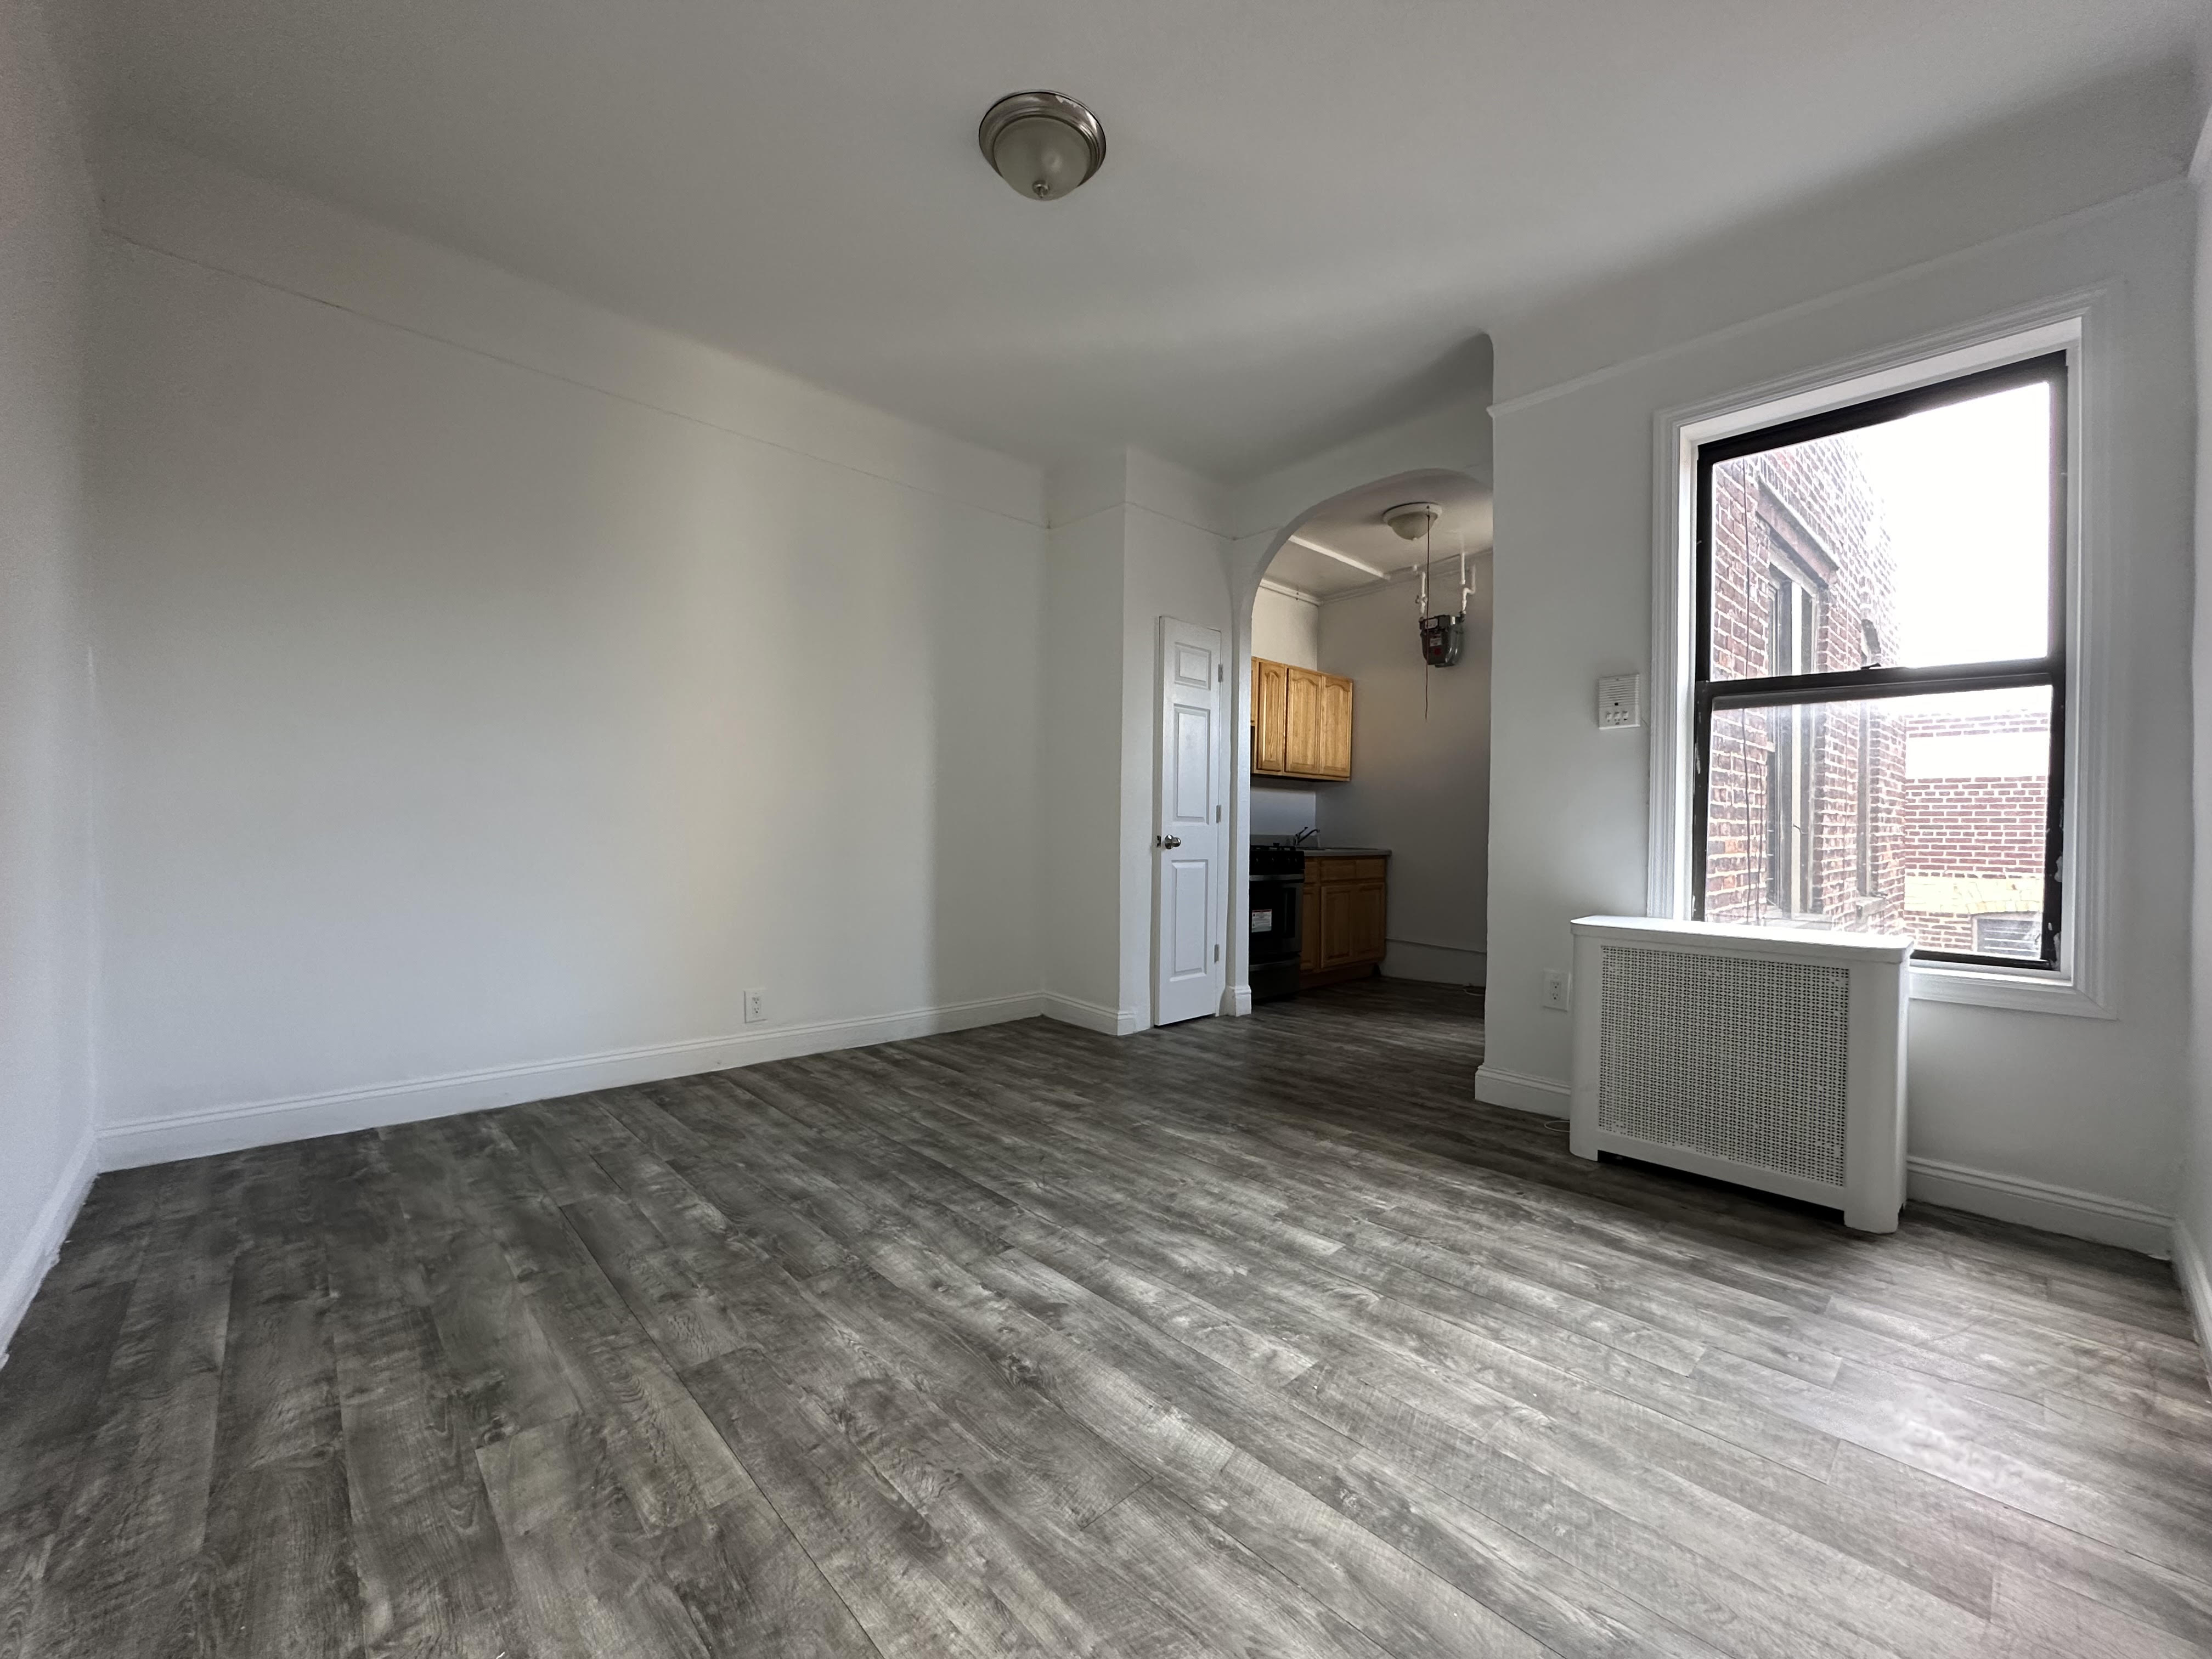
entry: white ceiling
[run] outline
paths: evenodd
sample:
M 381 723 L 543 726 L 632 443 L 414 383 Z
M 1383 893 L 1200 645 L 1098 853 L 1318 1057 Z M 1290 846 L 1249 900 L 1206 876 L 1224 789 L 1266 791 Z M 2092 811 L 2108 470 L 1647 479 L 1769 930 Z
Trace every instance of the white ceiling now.
M 1474 388 L 1480 334 L 1561 283 L 1584 281 L 2186 46 L 2203 0 L 84 0 L 66 7 L 96 113 L 961 434 L 1045 461 L 1131 441 L 1230 482 Z M 1091 102 L 1110 139 L 1102 174 L 1062 203 L 1026 204 L 989 173 L 974 145 L 975 122 L 1000 94 L 1042 85 Z
M 1425 501 L 1435 502 L 1441 511 L 1427 540 L 1434 564 L 1431 583 L 1456 581 L 1455 558 L 1462 550 L 1473 556 L 1488 553 L 1492 544 L 1492 497 L 1489 490 L 1462 473 L 1440 471 L 1399 476 L 1348 492 L 1317 507 L 1296 530 L 1301 538 L 1340 554 L 1348 555 L 1395 578 L 1419 562 L 1422 542 L 1406 540 L 1382 521 L 1383 512 L 1404 502 Z M 1267 567 L 1267 576 L 1321 599 L 1375 585 L 1378 577 L 1308 546 L 1286 542 Z

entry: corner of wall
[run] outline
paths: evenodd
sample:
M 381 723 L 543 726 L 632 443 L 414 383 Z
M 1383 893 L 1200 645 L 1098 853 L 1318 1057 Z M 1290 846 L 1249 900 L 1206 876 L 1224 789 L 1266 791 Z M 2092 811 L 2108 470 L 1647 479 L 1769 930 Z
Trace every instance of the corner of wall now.
M 0 696 L 0 785 L 15 805 L 0 830 L 0 879 L 12 896 L 0 927 L 0 1067 L 8 1078 L 0 1120 L 0 1349 L 11 1337 L 80 1208 L 95 1166 L 89 1051 L 88 701 L 85 686 L 83 386 L 97 201 L 52 21 L 36 3 L 0 8 L 0 195 L 8 204 L 6 266 L 0 283 L 0 500 L 6 501 L 10 542 L 0 579 L 0 653 L 9 666 Z
M 2184 1179 L 2172 1232 L 2172 1257 L 2176 1276 L 2191 1311 L 2200 1349 L 2212 1377 L 2212 1019 L 2205 1007 L 2206 991 L 2212 987 L 2212 112 L 2207 112 L 2195 149 L 2190 173 L 2197 198 L 2197 229 L 2194 295 L 2197 426 L 2195 555 L 2195 616 L 2192 670 L 2195 714 L 2192 805 L 2194 819 L 2191 960 L 2194 984 L 2183 1127 Z
M 6 1364 L 7 1349 L 47 1273 L 54 1266 L 99 1170 L 98 1141 L 89 1121 L 46 1200 L 9 1261 L 0 1267 L 0 1367 Z
M 1125 450 L 1126 501 L 1132 504 L 1222 538 L 1231 535 L 1231 495 L 1212 478 L 1134 447 Z
M 2212 1261 L 2185 1221 L 2176 1220 L 2172 1233 L 2172 1261 L 2175 1276 L 2191 1316 L 2203 1364 L 2209 1382 L 2212 1382 Z

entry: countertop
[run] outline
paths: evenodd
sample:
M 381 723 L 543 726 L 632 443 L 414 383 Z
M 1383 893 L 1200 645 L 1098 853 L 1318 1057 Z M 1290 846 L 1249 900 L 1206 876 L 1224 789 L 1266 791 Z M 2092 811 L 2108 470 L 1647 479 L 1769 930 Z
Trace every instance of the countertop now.
M 1369 847 L 1309 846 L 1301 849 L 1308 858 L 1336 856 L 1387 857 L 1391 855 L 1389 848 Z M 1260 845 L 1285 845 L 1279 842 L 1255 843 Z

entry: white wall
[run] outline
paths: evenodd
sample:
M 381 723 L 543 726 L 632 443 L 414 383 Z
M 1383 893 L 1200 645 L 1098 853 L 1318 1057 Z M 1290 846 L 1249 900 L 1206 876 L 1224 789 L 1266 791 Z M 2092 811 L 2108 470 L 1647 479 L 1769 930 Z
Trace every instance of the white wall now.
M 1048 852 L 1042 867 L 1048 1012 L 1100 1030 L 1126 1035 L 1152 1024 L 1154 806 L 1158 762 L 1158 637 L 1163 616 L 1231 635 L 1220 492 L 1206 479 L 1140 451 L 1119 447 L 1054 470 L 1048 484 L 1052 574 L 1048 603 L 1046 753 Z M 1224 747 L 1218 784 L 1226 792 L 1232 759 Z
M 1133 449 L 1129 459 L 1125 547 L 1121 989 L 1122 1008 L 1151 1011 L 1155 866 L 1152 850 L 1159 759 L 1159 618 L 1165 617 L 1218 631 L 1228 653 L 1235 633 L 1223 558 L 1228 542 L 1220 530 L 1221 508 L 1206 480 Z M 1225 801 L 1234 742 L 1223 744 L 1218 786 Z M 1232 736 L 1237 716 L 1225 678 L 1220 714 Z
M 1255 779 L 1250 781 L 1249 840 L 1263 842 L 1294 837 L 1303 830 L 1320 828 L 1319 790 L 1294 787 Z
M 39 15 L 21 0 L 0 0 L 0 1352 L 3 1350 L 80 1201 L 94 1166 L 88 1058 L 88 921 L 86 819 L 87 655 L 79 609 L 81 364 L 93 198 Z
M 2212 1008 L 2206 1004 L 2212 989 L 2212 118 L 2207 119 L 2192 170 L 2197 228 L 2194 290 L 2196 392 L 2196 465 L 2194 690 L 2194 874 L 2191 939 L 2191 1053 L 2185 1139 L 2185 1176 L 2176 1216 L 2175 1254 L 2176 1269 L 2195 1310 L 2200 1340 L 2212 1364 Z
M 1595 729 L 1593 682 L 1605 672 L 1649 669 L 1652 583 L 1654 428 L 1658 414 L 2099 287 L 2107 301 L 2089 349 L 2088 557 L 2107 561 L 2111 597 L 2097 643 L 2111 676 L 2112 1020 L 2065 1018 L 1922 1002 L 1913 1007 L 1911 1148 L 1917 1194 L 2155 1248 L 2173 1202 L 2188 983 L 2185 904 L 2189 884 L 2189 287 L 2192 221 L 2186 188 L 2172 182 L 2099 210 L 1892 273 L 1832 295 L 1762 293 L 1778 314 L 1735 319 L 1721 331 L 1638 355 L 1589 374 L 1571 317 L 1499 338 L 1489 1015 L 1486 1098 L 1559 1111 L 1568 1067 L 1568 1018 L 1540 1006 L 1541 972 L 1568 964 L 1568 920 L 1584 912 L 1642 912 L 1646 881 L 1647 734 Z M 1655 294 L 1696 279 L 1704 264 L 1649 273 Z M 1770 250 L 1749 235 L 1734 258 L 1753 264 Z
M 1477 578 L 1461 662 L 1447 669 L 1428 669 L 1420 659 L 1414 586 L 1403 580 L 1330 599 L 1321 609 L 1321 667 L 1354 680 L 1352 776 L 1321 790 L 1320 825 L 1323 844 L 1390 848 L 1386 975 L 1458 984 L 1484 983 L 1489 828 L 1491 574 L 1486 558 L 1470 562 Z M 1447 561 L 1431 576 L 1431 611 L 1445 607 L 1435 583 L 1455 580 L 1455 568 Z
M 98 542 L 91 598 L 101 672 L 100 1066 L 112 1161 L 131 1161 L 483 1104 L 1033 1011 L 1043 975 L 1036 911 L 1045 535 L 1040 472 L 172 153 L 131 149 L 115 159 L 100 289 L 90 489 Z M 766 988 L 769 1023 L 747 1028 L 742 995 Z
M 1136 1009 L 1123 1020 L 1120 975 L 1121 911 L 1122 598 L 1126 510 L 1117 485 L 1108 505 L 1077 507 L 1072 522 L 1054 522 L 1050 536 L 1046 629 L 1042 817 L 1047 855 L 1040 860 L 1038 909 L 1046 984 L 1059 1013 L 1103 1030 L 1136 1030 Z
M 1318 669 L 1321 628 L 1320 601 L 1279 586 L 1263 586 L 1254 598 L 1252 656 L 1310 669 Z

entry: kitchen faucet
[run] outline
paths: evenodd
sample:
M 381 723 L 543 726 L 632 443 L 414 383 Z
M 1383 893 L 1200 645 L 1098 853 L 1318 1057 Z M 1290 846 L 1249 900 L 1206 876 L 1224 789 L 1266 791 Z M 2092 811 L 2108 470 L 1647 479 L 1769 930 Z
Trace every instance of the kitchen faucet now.
M 1302 847 L 1309 836 L 1318 840 L 1318 831 L 1315 826 L 1307 826 L 1296 834 L 1290 844 L 1294 849 Z

